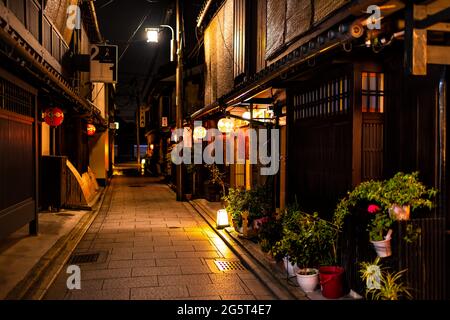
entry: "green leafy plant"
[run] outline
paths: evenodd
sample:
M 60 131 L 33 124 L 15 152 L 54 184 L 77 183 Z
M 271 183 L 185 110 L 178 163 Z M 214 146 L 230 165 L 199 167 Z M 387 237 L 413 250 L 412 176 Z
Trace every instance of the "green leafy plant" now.
M 399 172 L 392 178 L 384 182 L 383 187 L 383 194 L 381 200 L 385 207 L 389 207 L 395 204 L 401 206 L 406 205 L 410 205 L 413 211 L 418 208 L 425 207 L 429 209 L 433 208 L 434 204 L 432 200 L 437 194 L 437 190 L 433 188 L 428 189 L 425 185 L 420 182 L 418 178 L 419 172 L 414 172 L 410 174 L 406 174 Z
M 231 215 L 232 219 L 237 223 L 238 227 L 242 227 L 242 213 L 246 208 L 246 199 L 245 190 L 240 188 L 229 188 L 228 194 L 222 197 L 222 200 L 227 204 L 226 207 L 227 212 Z
M 409 288 L 403 283 L 402 278 L 407 269 L 397 272 L 390 272 L 387 268 L 383 268 L 380 264 L 380 258 L 377 258 L 373 263 L 365 262 L 361 263 L 361 269 L 359 270 L 362 280 L 366 282 L 366 298 L 374 300 L 398 300 L 402 298 L 411 299 L 413 298 Z
M 273 250 L 274 256 L 279 259 L 285 256 L 289 256 L 289 260 L 293 263 L 297 263 L 300 268 L 315 267 L 327 264 L 333 264 L 336 259 L 335 252 L 335 239 L 337 230 L 336 227 L 326 220 L 319 218 L 318 213 L 310 214 L 303 212 L 294 206 L 289 208 L 284 212 L 283 223 L 283 237 L 275 243 Z
M 269 252 L 274 254 L 273 249 L 276 243 L 281 240 L 283 233 L 283 227 L 281 219 L 274 218 L 270 218 L 267 222 L 263 224 L 258 234 L 258 241 L 260 245 L 263 252 Z
M 384 237 L 394 222 L 394 221 L 389 215 L 382 212 L 379 212 L 375 211 L 377 212 L 370 212 L 376 216 L 372 219 L 371 219 L 368 225 L 369 237 L 371 240 L 376 241 L 380 241 L 384 239 Z
M 271 215 L 272 205 L 270 201 L 271 198 L 269 194 L 270 190 L 264 186 L 258 186 L 250 190 L 245 190 L 241 188 L 229 188 L 228 194 L 222 197 L 222 200 L 227 203 L 226 209 L 227 211 L 237 223 L 240 228 L 242 225 L 242 215 L 244 211 L 248 212 L 249 225 L 256 219 L 266 217 Z
M 382 181 L 378 181 L 372 180 L 361 183 L 350 192 L 340 201 L 335 209 L 333 223 L 340 228 L 342 227 L 345 219 L 355 207 L 363 205 L 368 205 L 368 213 L 373 215 L 368 224 L 367 229 L 369 232 L 370 239 L 375 241 L 383 240 L 383 236 L 391 227 L 396 221 L 395 217 L 390 216 L 389 209 L 396 205 L 401 206 L 410 205 L 412 211 L 422 207 L 432 209 L 434 205 L 432 199 L 437 195 L 437 190 L 432 188 L 428 188 L 418 180 L 418 172 L 407 174 L 400 172 L 390 179 Z M 410 222 L 407 222 L 407 233 L 403 240 L 410 242 L 417 238 L 421 230 L 413 228 Z M 377 210 L 372 209 L 376 206 Z
M 215 184 L 219 186 L 220 186 L 221 190 L 222 197 L 226 195 L 226 192 L 225 173 L 220 171 L 220 170 L 216 164 L 206 164 L 205 167 L 209 170 L 210 178 L 211 183 Z

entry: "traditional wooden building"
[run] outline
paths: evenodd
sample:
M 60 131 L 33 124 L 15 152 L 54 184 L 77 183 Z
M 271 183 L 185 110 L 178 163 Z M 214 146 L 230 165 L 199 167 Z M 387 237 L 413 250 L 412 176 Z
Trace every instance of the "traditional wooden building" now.
M 86 207 L 98 188 L 95 176 L 105 181 L 110 170 L 108 160 L 109 141 L 107 121 L 112 104 L 113 86 L 90 82 L 89 71 L 90 44 L 102 41 L 97 22 L 93 3 L 85 2 L 76 8 L 77 1 L 61 0 L 0 0 L 0 189 L 0 239 L 30 222 L 30 234 L 38 233 L 38 211 L 48 209 L 48 198 L 43 196 L 50 185 L 48 177 L 59 176 L 58 185 L 54 192 L 59 201 L 57 206 Z M 64 113 L 64 121 L 58 128 L 52 129 L 44 122 L 43 113 L 48 107 L 59 107 Z M 44 165 L 49 155 L 60 158 L 60 167 Z M 97 126 L 97 134 L 88 139 L 87 130 L 88 122 Z M 69 27 L 67 12 L 72 4 L 73 28 Z M 98 146 L 97 139 L 102 139 L 102 146 Z
M 275 189 L 274 206 L 279 209 L 296 199 L 304 209 L 318 211 L 325 217 L 330 217 L 338 201 L 350 189 L 365 180 L 387 178 L 399 171 L 420 171 L 420 178 L 428 185 L 440 190 L 437 209 L 430 215 L 414 220 L 422 230 L 422 236 L 418 242 L 397 252 L 393 264 L 400 269 L 408 268 L 408 284 L 415 289 L 415 297 L 421 299 L 442 299 L 448 296 L 449 263 L 448 230 L 449 222 L 447 187 L 448 167 L 445 160 L 448 156 L 446 123 L 448 118 L 449 74 L 450 54 L 449 39 L 450 3 L 444 0 L 426 1 L 274 0 L 207 0 L 198 18 L 205 52 L 205 107 L 191 116 L 195 119 L 230 116 L 239 119 L 238 124 L 253 127 L 280 128 L 280 171 L 269 181 Z M 361 291 L 356 264 L 367 258 L 350 228 L 344 236 L 342 263 L 346 268 L 348 282 L 353 289 Z M 259 176 L 255 166 L 246 164 L 230 166 L 230 185 L 251 187 L 256 184 L 266 183 L 267 178 Z

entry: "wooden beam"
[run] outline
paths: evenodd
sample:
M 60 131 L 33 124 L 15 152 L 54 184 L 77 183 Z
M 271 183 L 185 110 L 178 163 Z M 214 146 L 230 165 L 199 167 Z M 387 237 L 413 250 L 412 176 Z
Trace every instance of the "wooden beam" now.
M 427 31 L 420 29 L 413 29 L 413 36 L 412 59 L 412 75 L 427 75 L 427 63 L 428 59 L 427 54 Z
M 427 28 L 427 30 L 432 31 L 450 32 L 450 23 L 441 22 L 433 25 Z
M 450 57 L 449 53 L 450 51 L 450 47 L 446 46 L 434 46 L 430 45 L 427 47 L 427 51 L 428 63 L 431 64 L 450 65 Z
M 450 7 L 448 7 L 432 15 L 428 15 L 425 19 L 415 22 L 415 27 L 421 29 L 425 29 L 437 23 L 445 21 L 450 19 Z

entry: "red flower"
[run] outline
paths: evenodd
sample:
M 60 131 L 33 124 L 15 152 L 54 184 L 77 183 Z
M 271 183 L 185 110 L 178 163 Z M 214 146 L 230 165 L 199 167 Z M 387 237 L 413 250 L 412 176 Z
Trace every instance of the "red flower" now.
M 377 213 L 380 209 L 380 207 L 376 205 L 372 204 L 368 206 L 368 212 L 372 214 L 373 214 Z

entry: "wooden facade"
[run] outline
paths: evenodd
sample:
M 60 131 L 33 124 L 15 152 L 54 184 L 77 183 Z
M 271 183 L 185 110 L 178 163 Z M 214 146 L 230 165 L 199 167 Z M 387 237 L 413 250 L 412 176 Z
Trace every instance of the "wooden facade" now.
M 422 229 L 422 237 L 413 245 L 402 244 L 389 264 L 396 269 L 408 269 L 408 284 L 413 288 L 416 299 L 442 299 L 448 297 L 448 264 L 450 255 L 445 248 L 449 245 L 448 230 L 450 223 L 447 186 L 448 172 L 447 126 L 449 93 L 449 70 L 445 65 L 450 63 L 442 48 L 449 48 L 448 37 L 450 30 L 446 24 L 450 19 L 441 12 L 440 19 L 433 15 L 449 7 L 444 1 L 417 1 L 415 5 L 389 1 L 289 1 L 259 0 L 255 20 L 234 19 L 234 64 L 233 70 L 218 68 L 219 64 L 206 58 L 206 78 L 210 70 L 215 70 L 216 78 L 227 77 L 233 72 L 235 86 L 220 96 L 208 96 L 204 112 L 197 113 L 198 117 L 225 110 L 237 114 L 236 108 L 250 108 L 252 99 L 268 98 L 264 93 L 275 88 L 286 91 L 286 99 L 273 96 L 271 107 L 282 106 L 276 122 L 287 115 L 286 138 L 287 146 L 281 160 L 286 162 L 286 168 L 274 178 L 274 186 L 278 189 L 276 205 L 297 200 L 302 207 L 310 211 L 319 211 L 322 216 L 329 218 L 340 198 L 362 181 L 388 178 L 400 171 L 406 172 L 419 171 L 421 181 L 440 190 L 435 211 L 426 215 L 419 214 L 414 223 Z M 357 270 L 357 263 L 374 259 L 374 252 L 367 240 L 366 220 L 356 212 L 347 222 L 341 245 L 342 261 L 350 288 L 362 293 L 362 285 Z M 362 35 L 354 33 L 353 25 L 366 21 L 365 8 L 371 4 L 384 5 L 381 31 L 371 31 L 362 23 Z M 204 18 L 205 42 L 205 55 L 217 44 L 213 20 Z M 231 168 L 233 185 L 242 186 L 253 170 L 235 166 Z M 247 2 L 234 1 L 235 16 L 240 17 L 243 11 L 251 5 Z M 428 34 L 430 45 L 427 50 L 427 41 L 418 41 L 411 35 L 427 34 L 427 30 L 418 30 L 419 26 L 439 34 Z M 256 68 L 241 66 L 242 61 L 256 61 Z M 398 244 L 404 230 L 396 230 Z M 207 81 L 205 91 L 212 90 L 211 83 Z M 246 70 L 245 78 L 235 70 Z M 244 33 L 247 40 L 245 50 L 242 41 Z M 406 30 L 400 27 L 406 18 Z M 383 38 L 383 44 L 373 44 Z M 420 77 L 413 73 L 420 69 Z M 281 188 L 281 183 L 286 183 L 286 189 Z M 210 12 L 209 17 L 220 16 Z M 250 38 L 258 39 L 252 44 Z
M 2 140 L 0 144 L 0 238 L 4 237 L 30 222 L 30 232 L 35 235 L 38 231 L 37 213 L 48 208 L 42 205 L 43 201 L 39 195 L 43 177 L 49 174 L 41 169 L 41 157 L 51 154 L 68 156 L 80 174 L 87 173 L 90 159 L 86 129 L 87 121 L 96 123 L 98 132 L 104 131 L 106 127 L 105 119 L 88 99 L 92 99 L 88 72 L 79 62 L 79 55 L 89 54 L 89 44 L 100 40 L 98 34 L 92 30 L 92 23 L 83 23 L 80 30 L 72 30 L 66 27 L 67 13 L 67 5 L 77 3 L 71 0 L 1 0 L 0 5 L 0 129 Z M 49 107 L 59 107 L 65 114 L 63 125 L 53 131 L 43 121 L 42 113 Z M 84 19 L 91 19 L 95 12 L 90 9 L 89 4 L 81 4 Z M 79 190 L 73 186 L 72 190 Z
M 31 233 L 35 234 L 38 230 L 37 204 L 38 200 L 38 184 L 37 132 L 37 90 L 0 68 L 0 191 L 0 239 L 24 225 L 29 223 Z

